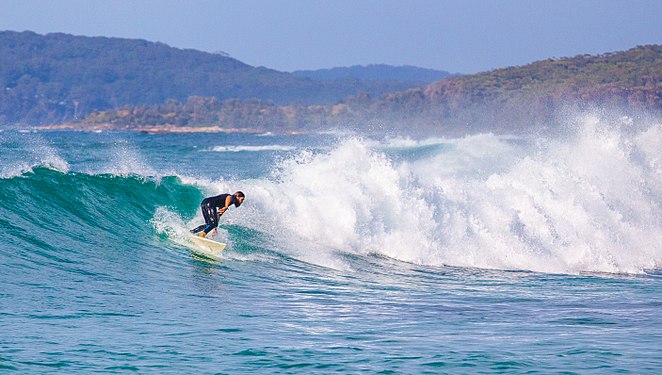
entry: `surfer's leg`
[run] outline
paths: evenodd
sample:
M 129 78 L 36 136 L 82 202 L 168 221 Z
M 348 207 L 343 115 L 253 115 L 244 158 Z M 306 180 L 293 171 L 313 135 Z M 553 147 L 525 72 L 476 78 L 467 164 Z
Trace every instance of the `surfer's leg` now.
M 201 237 L 205 237 L 207 233 L 208 233 L 213 229 L 217 227 L 218 223 L 218 217 L 217 208 L 212 206 L 207 205 L 207 210 L 204 214 L 205 220 L 207 224 L 200 235 Z
M 214 207 L 212 214 L 212 221 L 211 225 L 214 227 L 211 230 L 212 235 L 215 236 L 216 234 L 216 230 L 218 226 L 219 222 L 220 215 L 219 215 L 216 207 Z
M 206 224 L 209 224 L 210 220 L 211 208 L 209 204 L 208 203 L 204 203 L 202 204 L 201 205 L 201 211 Z
M 202 224 L 197 227 L 193 229 L 190 230 L 190 232 L 194 234 L 197 233 L 198 233 L 204 229 L 207 225 L 208 224 Z
M 203 201 L 203 202 L 200 207 L 201 209 L 202 214 L 205 221 L 205 224 L 200 225 L 197 227 L 191 230 L 191 233 L 198 233 L 202 231 L 210 224 L 212 211 L 209 204 Z

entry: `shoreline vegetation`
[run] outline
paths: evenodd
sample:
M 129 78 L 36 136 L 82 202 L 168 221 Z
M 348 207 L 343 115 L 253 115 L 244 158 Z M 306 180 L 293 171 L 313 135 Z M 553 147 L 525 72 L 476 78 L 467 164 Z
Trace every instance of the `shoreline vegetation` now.
M 185 102 L 174 101 L 152 106 L 134 106 L 105 111 L 95 111 L 77 123 L 81 127 L 103 126 L 150 132 L 272 132 L 286 134 L 324 131 L 334 129 L 346 129 L 373 132 L 394 132 L 422 133 L 441 132 L 450 136 L 484 131 L 518 133 L 553 125 L 559 113 L 604 108 L 634 112 L 642 110 L 654 113 L 662 113 L 662 46 L 643 46 L 623 52 L 594 56 L 584 55 L 566 59 L 550 59 L 518 67 L 505 68 L 469 76 L 449 77 L 423 87 L 384 95 L 374 98 L 367 94 L 353 96 L 335 104 L 319 105 L 295 104 L 281 105 L 261 100 L 221 100 L 211 97 L 191 97 Z
M 169 124 L 150 126 L 149 125 L 136 127 L 126 126 L 122 127 L 111 124 L 98 124 L 90 126 L 79 123 L 65 123 L 63 124 L 54 124 L 30 127 L 29 130 L 42 131 L 56 131 L 65 130 L 89 132 L 116 131 L 135 131 L 148 134 L 186 133 L 212 133 L 235 134 L 262 134 L 266 132 L 257 129 L 247 128 L 224 128 L 217 126 L 198 126 L 194 127 L 180 126 Z M 304 134 L 307 132 L 289 132 L 288 135 L 293 135 Z
M 328 131 L 337 129 L 376 132 L 459 135 L 478 132 L 511 133 L 528 132 L 555 125 L 557 118 L 565 113 L 601 108 L 632 113 L 662 114 L 662 45 L 639 46 L 625 51 L 541 60 L 522 66 L 508 67 L 471 75 L 451 75 L 431 83 L 397 91 L 363 92 L 365 81 L 342 79 L 318 81 L 311 78 L 249 66 L 227 56 L 173 48 L 159 43 L 125 39 L 76 37 L 68 35 L 0 32 L 0 36 L 13 42 L 0 47 L 0 52 L 11 63 L 0 70 L 5 89 L 0 91 L 0 126 L 41 129 L 100 130 L 126 130 L 150 133 L 176 133 L 193 132 L 297 134 Z M 338 96 L 354 89 L 355 94 Z M 75 74 L 75 67 L 81 67 L 81 74 Z M 47 52 L 35 55 L 34 50 Z
M 309 71 L 288 73 L 262 67 L 253 67 L 222 53 L 210 53 L 188 49 L 173 48 L 165 44 L 133 39 L 76 36 L 60 33 L 42 35 L 32 32 L 0 31 L 0 126 L 19 124 L 32 126 L 72 122 L 84 118 L 94 111 L 114 110 L 127 107 L 160 105 L 172 101 L 186 102 L 190 97 L 208 97 L 220 100 L 252 100 L 271 101 L 281 106 L 293 103 L 316 104 L 331 104 L 361 92 L 374 96 L 419 87 L 447 76 L 448 72 L 412 67 L 394 67 L 379 65 L 345 68 L 327 72 Z

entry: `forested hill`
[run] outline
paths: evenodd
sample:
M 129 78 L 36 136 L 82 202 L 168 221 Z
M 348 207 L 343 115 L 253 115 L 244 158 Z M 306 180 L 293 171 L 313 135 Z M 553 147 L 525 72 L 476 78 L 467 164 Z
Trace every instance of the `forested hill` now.
M 649 45 L 618 52 L 594 56 L 585 55 L 568 58 L 543 60 L 523 66 L 499 69 L 474 75 L 450 77 L 424 87 L 372 97 L 368 95 L 356 95 L 334 105 L 282 105 L 261 101 L 219 101 L 214 98 L 196 97 L 184 102 L 171 102 L 151 107 L 130 107 L 119 110 L 94 113 L 77 126 L 84 127 L 129 128 L 138 129 L 145 127 L 180 128 L 211 127 L 260 131 L 313 131 L 335 127 L 408 132 L 467 133 L 482 131 L 509 132 L 530 131 L 533 127 L 551 125 L 559 110 L 585 109 L 597 106 L 610 109 L 644 110 L 662 114 L 662 45 Z
M 319 81 L 261 67 L 253 67 L 225 55 L 173 48 L 164 44 L 132 39 L 75 36 L 58 33 L 42 35 L 31 32 L 0 31 L 0 125 L 23 123 L 34 125 L 70 121 L 83 117 L 91 112 L 134 105 L 151 105 L 173 100 L 183 101 L 193 96 L 215 97 L 220 100 L 231 99 L 251 99 L 270 100 L 277 104 L 299 102 L 307 104 L 318 103 L 333 103 L 360 92 L 367 92 L 375 95 L 411 88 L 413 84 L 337 80 L 331 81 Z
M 413 119 L 426 125 L 431 123 L 442 124 L 446 127 L 466 130 L 492 128 L 515 130 L 536 124 L 549 123 L 559 110 L 583 109 L 599 107 L 617 110 L 645 110 L 662 114 L 662 45 L 646 45 L 624 51 L 593 55 L 583 55 L 567 58 L 552 58 L 521 66 L 504 68 L 477 74 L 449 78 L 421 88 L 387 95 L 371 104 L 368 112 L 380 107 L 379 117 L 383 119 L 398 117 L 403 113 L 410 113 Z
M 244 97 L 268 93 L 272 95 L 286 94 L 288 84 L 301 84 L 301 80 L 282 73 L 252 67 L 226 56 L 173 48 L 163 44 L 138 40 L 98 37 L 82 37 L 56 33 L 45 36 L 30 32 L 0 32 L 0 80 L 4 89 L 0 94 L 0 123 L 17 121 L 32 122 L 46 122 L 73 119 L 75 115 L 85 114 L 94 109 L 104 109 L 133 104 L 155 104 L 170 99 L 184 99 L 193 94 L 215 96 L 223 98 Z

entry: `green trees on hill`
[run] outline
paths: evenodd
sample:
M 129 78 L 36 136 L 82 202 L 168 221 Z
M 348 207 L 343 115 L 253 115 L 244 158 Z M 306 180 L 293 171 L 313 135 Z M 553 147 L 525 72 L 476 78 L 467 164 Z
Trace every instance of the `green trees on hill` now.
M 171 98 L 184 100 L 192 93 L 229 98 L 238 95 L 235 85 L 235 77 L 253 74 L 257 76 L 269 73 L 251 67 L 229 57 L 171 48 L 163 44 L 137 40 L 77 37 L 63 34 L 51 34 L 44 36 L 29 32 L 1 32 L 0 37 L 0 82 L 4 90 L 0 90 L 0 123 L 19 121 L 30 123 L 71 120 L 94 109 L 116 108 L 120 106 L 134 104 L 157 104 Z M 226 79 L 225 86 L 215 84 Z
M 77 120 L 95 110 L 106 110 L 127 106 L 156 105 L 170 100 L 185 101 L 192 96 L 207 96 L 219 99 L 253 99 L 270 100 L 279 104 L 298 102 L 307 103 L 332 103 L 362 91 L 378 94 L 413 87 L 411 83 L 352 80 L 319 81 L 261 67 L 252 67 L 226 55 L 173 48 L 161 43 L 127 39 L 96 37 L 84 37 L 61 34 L 40 35 L 32 32 L 16 32 L 6 31 L 0 33 L 0 125 L 17 123 L 42 124 Z
M 549 119 L 557 108 L 564 106 L 614 105 L 662 111 L 662 45 L 643 46 L 622 52 L 539 61 L 524 66 L 505 68 L 468 76 L 452 76 L 426 86 L 412 88 L 411 83 L 340 78 L 319 80 L 247 65 L 226 55 L 172 48 L 164 44 L 128 39 L 79 37 L 63 34 L 40 35 L 30 32 L 6 32 L 0 33 L 0 126 L 19 123 L 34 125 L 73 122 L 82 127 L 104 125 L 113 127 L 172 126 L 233 128 L 277 131 L 316 130 L 336 126 L 347 127 L 386 126 L 393 129 L 420 128 L 465 131 L 486 125 L 516 128 Z M 345 74 L 354 69 L 326 73 Z
M 442 130 L 462 133 L 482 129 L 510 131 L 521 131 L 535 124 L 548 122 L 560 107 L 580 108 L 598 105 L 618 106 L 662 111 L 662 46 L 653 45 L 638 47 L 627 51 L 596 56 L 580 56 L 562 59 L 549 59 L 518 67 L 505 68 L 469 76 L 450 77 L 427 86 L 388 94 L 375 98 L 363 93 L 332 105 L 310 105 L 300 104 L 278 105 L 268 101 L 222 101 L 217 99 L 196 97 L 183 102 L 170 102 L 160 105 L 94 113 L 83 122 L 91 125 L 108 124 L 139 129 L 143 125 L 169 125 L 195 127 L 208 126 L 277 131 L 318 130 L 336 126 L 355 127 L 383 126 L 394 130 L 403 129 Z

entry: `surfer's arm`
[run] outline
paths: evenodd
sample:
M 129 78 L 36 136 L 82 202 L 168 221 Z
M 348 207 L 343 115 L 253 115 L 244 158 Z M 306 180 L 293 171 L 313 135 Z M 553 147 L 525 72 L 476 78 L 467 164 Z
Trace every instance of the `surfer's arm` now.
M 219 211 L 220 214 L 222 214 L 227 210 L 231 203 L 232 199 L 232 197 L 230 196 L 228 196 L 225 201 L 225 206 L 220 208 Z

